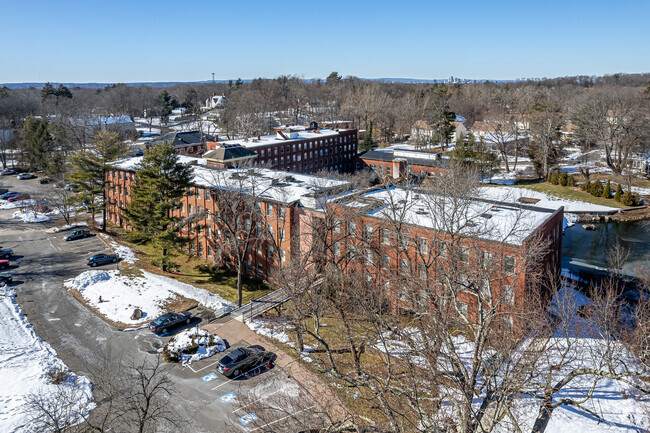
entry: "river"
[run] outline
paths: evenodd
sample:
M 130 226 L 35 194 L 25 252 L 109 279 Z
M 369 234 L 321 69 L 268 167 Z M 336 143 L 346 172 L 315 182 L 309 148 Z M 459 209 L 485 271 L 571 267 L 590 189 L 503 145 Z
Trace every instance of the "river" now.
M 635 221 L 627 222 L 594 223 L 596 231 L 589 231 L 582 228 L 582 224 L 577 224 L 566 229 L 563 240 L 562 255 L 563 267 L 576 269 L 585 265 L 606 268 L 607 264 L 608 251 L 618 242 L 629 251 L 629 258 L 623 269 L 623 273 L 630 275 L 638 275 L 638 270 L 642 268 L 650 271 L 650 221 Z

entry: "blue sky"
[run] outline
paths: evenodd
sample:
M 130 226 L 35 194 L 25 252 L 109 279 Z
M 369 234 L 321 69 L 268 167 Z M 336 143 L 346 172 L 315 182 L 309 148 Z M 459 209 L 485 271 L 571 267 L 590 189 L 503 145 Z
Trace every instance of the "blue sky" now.
M 382 1 L 328 0 L 320 2 L 288 1 L 153 1 L 143 0 L 99 2 L 88 0 L 46 1 L 0 0 L 0 38 L 3 42 L 0 66 L 0 82 L 113 82 L 210 80 L 214 71 L 216 79 L 230 79 L 297 75 L 305 78 L 326 77 L 331 71 L 367 78 L 390 77 L 432 79 L 452 76 L 468 78 L 507 79 L 617 73 L 650 72 L 650 0 L 613 1 L 560 1 Z

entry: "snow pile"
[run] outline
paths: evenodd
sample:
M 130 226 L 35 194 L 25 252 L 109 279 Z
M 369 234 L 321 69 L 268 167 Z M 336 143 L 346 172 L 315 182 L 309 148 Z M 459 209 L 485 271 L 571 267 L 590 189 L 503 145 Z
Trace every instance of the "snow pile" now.
M 574 225 L 579 221 L 579 219 L 578 215 L 574 214 L 565 213 L 564 215 L 563 222 L 563 226 L 562 230 L 564 231 L 565 229 Z
M 71 230 L 75 228 L 82 227 L 87 227 L 89 223 L 85 222 L 81 222 L 77 223 L 74 223 L 69 225 L 65 225 L 54 229 L 54 232 L 57 232 L 55 233 Z
M 45 214 L 30 210 L 22 211 L 24 210 L 19 210 L 14 212 L 12 218 L 15 219 L 21 219 L 23 222 L 30 223 L 46 222 L 51 219 Z
M 184 365 L 212 356 L 216 353 L 225 351 L 226 347 L 225 343 L 220 337 L 197 327 L 185 330 L 174 336 L 164 348 L 163 351 L 167 359 L 181 363 Z
M 51 346 L 38 337 L 14 300 L 15 291 L 9 287 L 0 288 L 0 385 L 0 432 L 23 432 L 44 431 L 43 427 L 26 412 L 26 402 L 32 393 L 49 399 L 53 409 L 66 395 L 65 402 L 74 401 L 73 406 L 70 411 L 70 422 L 75 422 L 75 414 L 89 412 L 94 406 L 91 400 L 92 394 L 92 386 L 90 380 L 85 377 L 76 375 L 68 370 L 61 360 L 56 357 L 56 353 Z M 48 371 L 68 371 L 68 377 L 58 385 L 51 382 Z
M 285 322 L 262 319 L 255 319 L 246 323 L 250 329 L 258 334 L 277 341 L 284 344 L 287 344 L 293 347 L 294 343 L 290 342 L 290 338 L 287 332 L 288 330 L 288 326 Z
M 118 270 L 105 271 L 101 270 L 89 270 L 72 279 L 68 280 L 63 284 L 69 289 L 78 290 L 91 307 L 95 308 L 103 315 L 113 321 L 129 325 L 138 325 L 149 321 L 166 312 L 165 306 L 169 301 L 181 296 L 195 300 L 206 307 L 214 310 L 222 308 L 234 308 L 234 304 L 230 303 L 219 296 L 202 289 L 145 271 L 139 271 L 141 275 L 131 273 L 123 274 Z M 135 308 L 142 309 L 143 317 L 139 319 L 130 319 Z M 103 300 L 99 302 L 100 295 Z
M 37 204 L 35 200 L 20 200 L 11 202 L 2 200 L 0 200 L 0 210 L 15 209 L 22 208 L 26 208 L 33 205 Z
M 103 234 L 99 234 L 110 242 L 109 244 L 113 251 L 120 257 L 121 261 L 129 264 L 133 264 L 137 262 L 136 254 L 135 250 L 117 243 L 117 242 L 113 241 L 113 237 Z

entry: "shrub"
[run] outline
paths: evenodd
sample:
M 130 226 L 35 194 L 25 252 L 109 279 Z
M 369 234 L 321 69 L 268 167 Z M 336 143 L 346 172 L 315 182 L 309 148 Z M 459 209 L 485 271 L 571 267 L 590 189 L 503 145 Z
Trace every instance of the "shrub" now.
M 558 181 L 561 186 L 567 186 L 568 182 L 568 173 L 564 172 L 559 173 L 559 177 Z
M 552 171 L 554 172 L 549 173 L 548 180 L 551 184 L 556 185 L 558 185 L 559 180 L 559 176 L 557 171 Z
M 628 190 L 622 195 L 621 199 L 621 203 L 627 206 L 634 206 L 638 204 L 639 198 L 638 200 L 638 195 Z
M 601 182 L 597 181 L 592 184 L 591 183 L 591 188 L 590 192 L 592 196 L 599 197 L 603 195 L 604 188 Z
M 70 376 L 70 372 L 64 367 L 51 367 L 46 373 L 48 378 L 51 383 L 57 385 L 66 382 Z
M 621 198 L 623 194 L 622 186 L 619 184 L 617 186 L 616 192 L 614 196 L 614 200 L 618 201 L 616 202 L 621 202 Z
M 592 182 L 588 181 L 587 182 L 580 185 L 581 190 L 588 192 L 592 191 L 591 190 L 591 183 Z
M 567 186 L 571 187 L 575 187 L 577 182 L 576 181 L 576 177 L 572 175 L 570 176 L 568 176 L 567 182 Z
M 603 191 L 602 196 L 604 198 L 608 198 L 608 200 L 611 196 L 611 183 L 609 179 Z

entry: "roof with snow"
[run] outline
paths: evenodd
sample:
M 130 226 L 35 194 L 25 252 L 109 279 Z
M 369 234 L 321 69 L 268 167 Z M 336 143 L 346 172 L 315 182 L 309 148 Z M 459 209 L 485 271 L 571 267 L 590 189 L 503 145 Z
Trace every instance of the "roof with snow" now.
M 257 157 L 257 153 L 245 148 L 238 144 L 225 144 L 207 152 L 203 155 L 203 159 L 215 161 L 222 163 L 238 161 Z
M 235 190 L 246 190 L 267 200 L 288 204 L 299 202 L 303 207 L 315 208 L 321 205 L 332 196 L 352 187 L 351 182 L 331 178 L 327 178 L 256 167 L 246 168 L 221 168 L 208 165 L 205 159 L 179 155 L 179 162 L 193 165 L 194 173 L 193 184 L 209 188 Z M 115 162 L 114 166 L 119 169 L 136 171 L 142 161 L 143 157 L 134 157 Z
M 372 161 L 391 162 L 396 159 L 400 158 L 406 160 L 408 164 L 428 167 L 449 168 L 449 159 L 441 157 L 442 156 L 438 153 L 414 150 L 392 149 L 380 150 L 382 151 L 373 150 L 367 151 L 359 155 L 359 158 Z
M 253 148 L 262 146 L 266 146 L 278 144 L 289 144 L 304 140 L 322 137 L 323 139 L 330 138 L 340 135 L 340 131 L 347 131 L 343 129 L 338 130 L 326 128 L 312 129 L 302 126 L 290 126 L 272 135 L 267 135 L 250 138 L 238 139 L 221 142 L 223 144 L 239 144 L 247 148 Z
M 150 144 L 154 145 L 161 142 L 166 141 L 170 141 L 176 147 L 185 147 L 185 146 L 202 144 L 206 139 L 210 139 L 210 137 L 201 134 L 201 131 L 193 131 L 179 132 L 177 131 L 171 132 L 159 137 L 157 137 L 150 141 Z
M 382 188 L 364 193 L 353 199 L 338 200 L 340 205 L 352 207 L 365 215 L 381 219 L 400 220 L 407 224 L 428 228 L 442 232 L 448 232 L 451 221 L 462 235 L 519 246 L 545 221 L 557 210 L 535 210 L 519 204 L 505 202 L 497 203 L 479 198 L 456 200 L 414 190 L 399 188 Z

